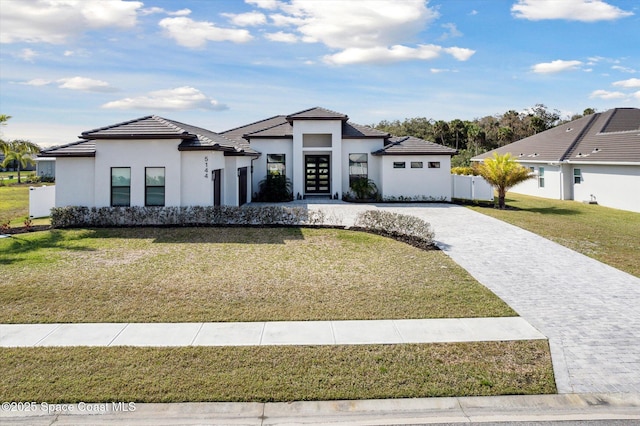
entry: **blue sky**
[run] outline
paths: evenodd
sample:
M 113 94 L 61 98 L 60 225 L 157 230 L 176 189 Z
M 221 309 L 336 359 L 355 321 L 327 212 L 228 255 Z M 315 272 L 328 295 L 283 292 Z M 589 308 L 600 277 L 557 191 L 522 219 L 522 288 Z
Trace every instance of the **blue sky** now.
M 97 0 L 0 0 L 0 113 L 13 116 L 2 130 L 4 140 L 27 139 L 45 146 L 73 142 L 82 131 L 153 114 L 218 131 L 222 131 L 268 117 L 320 106 L 348 114 L 359 125 L 412 117 L 428 117 L 438 120 L 467 119 L 503 113 L 512 108 L 521 112 L 540 102 L 568 116 L 590 106 L 602 111 L 615 107 L 640 107 L 640 3 L 635 0 L 337 0 L 219 0 L 143 1 Z

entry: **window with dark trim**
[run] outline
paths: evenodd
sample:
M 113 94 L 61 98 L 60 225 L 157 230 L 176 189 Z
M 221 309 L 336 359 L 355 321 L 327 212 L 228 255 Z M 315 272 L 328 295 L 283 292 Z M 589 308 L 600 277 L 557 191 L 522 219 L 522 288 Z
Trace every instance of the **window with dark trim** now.
M 165 167 L 145 167 L 145 206 L 165 206 Z
M 267 154 L 267 174 L 272 175 L 278 175 L 285 176 L 286 174 L 285 154 Z
M 545 171 L 543 167 L 539 167 L 538 182 L 540 188 L 544 188 L 545 184 L 544 175 L 544 171 Z
M 368 155 L 365 153 L 353 153 L 349 155 L 349 181 L 350 187 L 355 180 L 361 178 L 368 179 Z
M 126 207 L 130 206 L 131 175 L 131 167 L 111 167 L 111 206 L 116 207 Z
M 582 180 L 581 169 L 575 169 L 573 170 L 574 184 L 580 184 Z
M 393 162 L 393 168 L 400 168 L 404 169 L 406 167 L 406 163 L 404 162 Z
M 411 168 L 423 168 L 423 162 L 411 162 Z
M 440 162 L 428 162 L 428 167 L 431 168 L 440 168 Z

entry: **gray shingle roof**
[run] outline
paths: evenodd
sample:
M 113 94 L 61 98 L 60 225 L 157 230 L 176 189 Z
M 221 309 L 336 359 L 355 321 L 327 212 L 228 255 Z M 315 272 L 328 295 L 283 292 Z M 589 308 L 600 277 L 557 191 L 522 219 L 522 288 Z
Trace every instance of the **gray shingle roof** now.
M 334 120 L 338 119 L 345 122 L 348 120 L 348 116 L 345 114 L 319 107 L 315 107 L 306 110 L 300 111 L 296 113 L 291 114 L 286 117 L 287 121 L 291 122 L 293 120 Z
M 146 116 L 140 118 L 95 129 L 83 132 L 81 137 L 88 139 L 91 143 L 90 145 L 83 141 L 48 150 L 44 156 L 89 156 L 88 147 L 91 147 L 91 155 L 95 155 L 95 139 L 123 139 L 128 140 L 151 139 L 183 139 L 178 148 L 178 150 L 217 150 L 232 154 L 241 154 L 258 155 L 256 151 L 252 149 L 245 140 L 232 140 L 209 130 L 157 116 Z
M 501 154 L 510 153 L 520 162 L 558 162 L 562 161 L 581 162 L 601 162 L 640 163 L 640 109 L 634 108 L 617 108 L 584 117 L 488 152 L 472 158 L 477 161 L 491 156 L 495 153 Z
M 244 138 L 245 135 L 261 131 L 287 122 L 285 116 L 281 115 L 277 115 L 269 118 L 245 125 L 218 133 L 229 139 L 239 142 L 247 142 Z
M 40 151 L 37 157 L 94 157 L 96 152 L 94 140 L 83 140 L 56 147 L 54 147 Z
M 389 143 L 383 148 L 372 153 L 374 155 L 455 155 L 457 151 L 451 148 L 415 137 L 409 136 L 402 137 L 394 137 L 389 139 Z

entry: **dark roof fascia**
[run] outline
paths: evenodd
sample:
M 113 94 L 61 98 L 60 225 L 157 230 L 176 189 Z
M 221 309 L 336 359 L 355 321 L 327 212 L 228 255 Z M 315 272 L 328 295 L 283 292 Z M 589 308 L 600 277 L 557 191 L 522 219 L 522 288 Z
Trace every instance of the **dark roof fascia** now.
M 261 154 L 256 152 L 256 153 L 243 152 L 231 151 L 225 151 L 223 156 L 228 156 L 235 157 L 240 156 L 240 157 L 244 156 L 248 156 L 257 158 L 261 156 Z
M 261 136 L 252 136 L 252 134 L 247 134 L 242 137 L 248 141 L 252 139 L 293 139 L 293 135 L 283 135 L 277 136 L 279 135 Z
M 236 152 L 235 148 L 228 147 L 224 147 L 217 144 L 215 145 L 210 145 L 188 146 L 179 146 L 177 151 L 213 151 Z
M 59 157 L 95 157 L 96 153 L 95 152 L 87 153 L 60 153 L 56 154 L 52 153 L 41 152 L 41 153 L 36 156 L 38 157 L 49 158 L 54 157 L 52 158 Z
M 179 139 L 186 140 L 194 138 L 197 135 L 186 133 L 179 135 L 168 135 L 164 134 L 160 135 L 148 135 L 150 134 L 142 135 L 131 134 L 119 135 L 86 135 L 84 134 L 79 137 L 86 137 L 90 136 L 91 139 L 116 140 L 140 140 L 163 139 Z
M 435 155 L 443 155 L 454 156 L 459 152 L 401 152 L 389 152 L 382 150 L 372 152 L 372 155 L 400 156 L 405 156 L 412 155 L 416 156 Z

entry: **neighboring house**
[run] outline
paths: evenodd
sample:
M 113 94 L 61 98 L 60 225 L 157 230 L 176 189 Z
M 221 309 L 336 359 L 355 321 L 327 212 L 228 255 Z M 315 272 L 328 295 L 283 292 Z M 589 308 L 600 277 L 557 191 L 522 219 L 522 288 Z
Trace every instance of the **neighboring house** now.
M 548 198 L 593 202 L 613 208 L 640 212 L 640 108 L 615 108 L 602 113 L 593 114 L 556 127 L 475 157 L 472 161 L 480 161 L 497 153 L 502 154 L 510 152 L 516 160 L 536 173 L 536 179 L 529 180 L 512 188 L 512 192 Z
M 55 178 L 55 158 L 51 157 L 39 157 L 35 159 L 36 163 L 36 172 L 37 176 L 45 178 L 51 178 L 51 179 Z
M 320 108 L 314 108 L 286 116 L 277 116 L 219 133 L 156 116 L 149 116 L 84 132 L 81 141 L 42 151 L 40 157 L 56 157 L 56 206 L 176 206 L 241 205 L 249 201 L 258 189 L 258 183 L 270 172 L 284 173 L 293 182 L 293 194 L 297 197 L 321 196 L 341 198 L 349 189 L 350 178 L 367 177 L 375 182 L 384 199 L 451 200 L 450 160 L 455 150 L 416 138 L 394 138 L 384 132 L 349 122 L 346 115 Z

